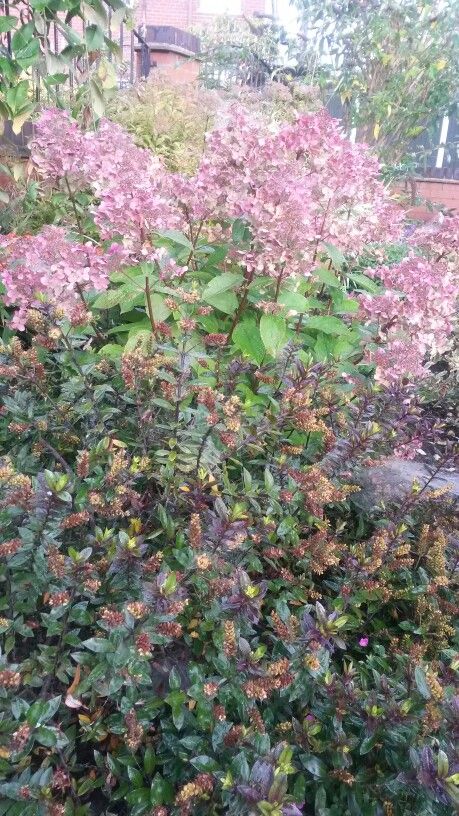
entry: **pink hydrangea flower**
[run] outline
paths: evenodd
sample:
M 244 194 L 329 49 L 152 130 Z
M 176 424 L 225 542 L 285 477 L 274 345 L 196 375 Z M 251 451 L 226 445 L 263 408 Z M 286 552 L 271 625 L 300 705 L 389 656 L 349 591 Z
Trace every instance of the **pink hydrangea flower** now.
M 455 266 L 450 267 L 444 260 L 431 260 L 412 254 L 399 263 L 381 267 L 370 272 L 383 282 L 386 290 L 379 296 L 364 294 L 360 296 L 361 315 L 366 322 L 375 327 L 379 336 L 379 345 L 367 351 L 367 360 L 376 363 L 376 379 L 383 385 L 396 383 L 404 377 L 421 377 L 427 372 L 424 362 L 427 355 L 445 352 L 449 344 L 459 291 L 459 277 Z
M 79 298 L 78 287 L 100 290 L 107 289 L 110 272 L 119 266 L 121 247 L 114 245 L 105 252 L 101 251 L 89 242 L 84 244 L 73 241 L 68 238 L 64 228 L 53 226 L 45 226 L 37 236 L 6 236 L 0 239 L 0 246 L 4 259 L 0 267 L 1 277 L 6 289 L 5 304 L 17 307 L 12 319 L 12 326 L 23 331 L 25 324 L 25 318 L 28 310 L 44 301 L 58 306 L 67 315 L 71 314 Z

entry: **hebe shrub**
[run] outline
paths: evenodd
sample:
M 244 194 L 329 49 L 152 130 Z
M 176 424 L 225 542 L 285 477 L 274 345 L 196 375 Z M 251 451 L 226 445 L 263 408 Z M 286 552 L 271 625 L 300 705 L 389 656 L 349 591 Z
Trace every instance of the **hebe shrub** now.
M 402 237 L 399 218 L 377 178 L 378 168 L 360 147 L 347 144 L 330 119 L 318 114 L 273 131 L 239 111 L 214 133 L 194 178 L 173 176 L 110 122 L 85 134 L 61 112 L 45 112 L 32 151 L 44 184 L 67 196 L 75 223 L 54 224 L 35 236 L 5 236 L 2 277 L 17 336 L 6 332 L 1 350 L 1 632 L 0 812 L 12 816 L 218 814 L 396 816 L 412 812 L 445 816 L 457 808 L 459 707 L 455 687 L 459 662 L 454 640 L 457 513 L 446 492 L 419 485 L 396 507 L 376 510 L 368 519 L 355 506 L 359 469 L 395 450 L 406 455 L 419 447 L 422 425 L 410 376 L 419 373 L 428 350 L 445 346 L 454 306 L 455 219 L 405 245 L 406 258 L 392 263 L 383 241 Z M 423 273 L 425 300 L 418 293 L 416 271 Z M 372 272 L 362 273 L 363 254 Z

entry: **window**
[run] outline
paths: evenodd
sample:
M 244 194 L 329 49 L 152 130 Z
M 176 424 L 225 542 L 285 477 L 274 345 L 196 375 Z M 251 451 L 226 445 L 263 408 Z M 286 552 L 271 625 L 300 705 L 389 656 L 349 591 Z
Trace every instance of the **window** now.
M 216 15 L 224 14 L 235 15 L 242 15 L 242 5 L 241 0 L 200 0 L 198 10 L 200 13 Z

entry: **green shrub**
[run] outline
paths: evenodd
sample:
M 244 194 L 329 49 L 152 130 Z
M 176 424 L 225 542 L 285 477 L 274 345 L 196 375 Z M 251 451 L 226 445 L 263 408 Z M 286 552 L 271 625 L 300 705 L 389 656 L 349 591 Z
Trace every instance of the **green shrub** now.
M 290 344 L 279 358 L 257 366 L 219 345 L 197 349 L 183 326 L 199 306 L 187 285 L 175 293 L 177 318 L 172 337 L 166 329 L 123 354 L 122 366 L 87 346 L 88 335 L 46 311 L 28 314 L 35 331 L 24 346 L 15 338 L 2 347 L 2 459 L 1 630 L 3 634 L 1 760 L 3 813 L 159 814 L 158 806 L 172 807 L 172 813 L 291 813 L 288 802 L 306 803 L 319 814 L 449 813 L 456 779 L 453 762 L 454 675 L 459 663 L 452 644 L 453 587 L 449 587 L 455 560 L 448 541 L 453 521 L 437 502 L 426 501 L 426 490 L 408 497 L 404 505 L 367 523 L 353 511 L 348 472 L 358 460 L 386 447 L 404 415 L 402 394 L 377 394 L 365 389 L 351 401 L 332 364 L 313 365 L 303 362 L 301 346 Z M 435 764 L 430 776 L 415 767 L 418 758 Z M 335 444 L 332 429 L 342 428 L 348 443 Z M 259 787 L 260 763 L 267 785 Z
M 419 484 L 395 507 L 381 508 L 366 518 L 355 501 L 359 471 L 388 453 L 419 447 L 419 413 L 409 370 L 422 364 L 427 327 L 433 324 L 438 345 L 447 337 L 448 312 L 439 293 L 455 290 L 449 269 L 411 251 L 408 261 L 380 241 L 393 235 L 397 214 L 384 198 L 375 165 L 359 147 L 345 144 L 332 122 L 321 114 L 275 130 L 240 112 L 209 139 L 210 148 L 195 179 L 168 174 L 151 155 L 134 147 L 124 131 L 105 121 L 96 133 L 84 133 L 60 111 L 47 111 L 38 129 L 33 160 L 62 202 L 60 223 L 31 236 L 5 236 L 2 275 L 12 324 L 1 343 L 0 476 L 0 634 L 0 816 L 218 816 L 406 816 L 448 816 L 458 805 L 458 656 L 456 636 L 457 514 L 446 493 Z M 365 274 L 358 265 L 362 252 L 391 262 Z M 355 181 L 363 161 L 373 176 Z M 418 269 L 427 270 L 419 298 Z M 382 284 L 396 280 L 387 296 Z
M 231 105 L 238 101 L 258 115 L 263 114 L 266 118 L 277 122 L 293 120 L 301 112 L 317 110 L 321 106 L 317 89 L 298 84 L 289 86 L 274 82 L 267 82 L 263 88 L 255 91 L 246 87 L 234 87 L 226 91 L 214 91 L 206 90 L 195 83 L 177 86 L 158 74 L 154 74 L 147 82 L 135 88 L 118 93 L 108 106 L 107 115 L 126 129 L 138 146 L 147 148 L 163 158 L 166 165 L 171 171 L 190 174 L 197 169 L 203 153 L 206 134 L 214 124 L 223 118 Z
M 195 170 L 202 154 L 205 134 L 212 122 L 219 103 L 218 95 L 200 88 L 194 83 L 184 86 L 177 86 L 156 74 L 145 83 L 132 89 L 120 92 L 109 105 L 107 115 L 120 124 L 131 134 L 136 144 L 149 149 L 161 156 L 170 170 L 183 173 L 190 173 Z

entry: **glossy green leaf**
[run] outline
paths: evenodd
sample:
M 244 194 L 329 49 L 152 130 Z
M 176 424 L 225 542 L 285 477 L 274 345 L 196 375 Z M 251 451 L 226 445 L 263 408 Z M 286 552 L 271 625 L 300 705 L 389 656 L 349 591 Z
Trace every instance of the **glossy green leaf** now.
M 314 777 L 318 778 L 322 778 L 326 777 L 327 773 L 327 767 L 323 761 L 317 757 L 311 757 L 304 762 L 305 767 Z
M 99 637 L 93 637 L 86 640 L 82 641 L 81 645 L 93 652 L 98 653 L 104 653 L 112 651 L 113 649 L 112 645 L 108 639 Z
M 417 688 L 420 694 L 426 699 L 431 699 L 431 692 L 427 683 L 427 680 L 425 672 L 422 666 L 416 666 L 414 673 L 415 680 Z
M 122 287 L 117 289 L 109 290 L 98 295 L 91 305 L 96 309 L 109 309 L 120 304 L 127 295 L 126 290 Z
M 372 294 L 376 294 L 381 291 L 381 287 L 376 281 L 361 273 L 354 272 L 352 273 L 346 273 L 346 278 L 347 278 L 357 285 L 358 288 L 368 292 Z
M 14 34 L 12 38 L 12 48 L 14 52 L 22 51 L 26 46 L 35 40 L 35 33 L 33 21 L 21 26 Z
M 231 315 L 235 312 L 238 306 L 238 301 L 236 296 L 233 292 L 227 291 L 228 292 L 223 292 L 213 297 L 210 296 L 205 299 L 207 303 L 225 314 Z
M 94 76 L 90 81 L 90 87 L 92 107 L 97 118 L 104 116 L 106 105 L 106 101 L 104 97 L 103 92 L 98 82 Z
M 12 124 L 12 130 L 17 136 L 21 131 L 25 123 L 25 122 L 29 120 L 35 108 L 34 104 L 28 104 L 23 107 L 20 112 L 17 112 L 13 119 Z
M 145 749 L 144 760 L 144 770 L 147 775 L 150 775 L 153 771 L 156 765 L 156 756 L 154 750 L 149 746 Z
M 216 298 L 222 293 L 230 290 L 234 290 L 243 282 L 243 275 L 237 273 L 225 272 L 211 279 L 204 289 L 202 297 L 208 303 L 210 298 L 213 302 L 218 302 Z
M 26 80 L 22 80 L 10 88 L 6 93 L 6 102 L 14 116 L 18 110 L 19 111 L 27 104 L 29 96 L 29 82 Z
M 263 344 L 266 350 L 271 356 L 276 357 L 285 345 L 288 338 L 286 320 L 278 315 L 269 315 L 265 314 L 261 316 L 260 325 L 260 333 Z
M 169 673 L 169 685 L 170 689 L 180 689 L 181 685 L 181 681 L 179 672 L 174 666 Z
M 104 33 L 100 26 L 96 24 L 92 24 L 87 27 L 85 33 L 85 41 L 89 52 L 95 51 L 99 51 L 102 47 L 104 43 Z
M 189 239 L 181 232 L 177 230 L 165 230 L 160 232 L 156 233 L 156 244 L 166 246 L 169 244 L 173 244 L 183 248 L 189 251 L 193 250 L 193 245 Z
M 170 316 L 171 312 L 170 308 L 165 304 L 165 300 L 160 294 L 153 293 L 150 297 L 151 301 L 153 317 L 155 323 L 165 322 L 169 316 Z
M 25 70 L 35 63 L 40 55 L 40 44 L 38 38 L 36 38 L 29 42 L 22 48 L 16 52 L 15 56 L 16 60 L 21 67 L 21 68 Z
M 190 761 L 191 765 L 201 772 L 208 772 L 210 773 L 218 770 L 219 766 L 215 759 L 209 756 L 203 755 L 194 757 Z
M 82 9 L 86 19 L 104 29 L 107 27 L 108 21 L 107 12 L 101 0 L 88 0 L 88 2 L 82 2 Z
M 342 252 L 336 247 L 333 244 L 325 242 L 324 245 L 326 249 L 327 254 L 331 260 L 334 267 L 339 270 L 345 265 L 346 259 Z
M 28 723 L 32 726 L 36 726 L 45 723 L 55 715 L 59 709 L 62 699 L 60 695 L 47 701 L 37 701 L 31 705 L 27 712 L 26 717 Z
M 64 73 L 56 73 L 49 76 L 44 77 L 44 84 L 51 87 L 55 85 L 62 84 L 68 79 L 68 74 Z
M 57 24 L 60 31 L 63 35 L 67 42 L 72 46 L 78 46 L 82 44 L 82 39 L 76 30 L 69 25 L 66 24 L 63 20 L 59 20 Z
M 327 334 L 334 335 L 347 334 L 349 330 L 348 326 L 339 318 L 332 316 L 323 316 L 310 316 L 305 319 L 304 323 L 304 327 L 306 330 L 311 329 L 317 330 Z
M 124 350 L 123 346 L 114 343 L 110 343 L 105 345 L 99 349 L 98 353 L 101 357 L 105 357 L 109 359 L 116 359 L 120 358 Z
M 278 302 L 290 311 L 295 312 L 298 314 L 306 313 L 311 307 L 311 301 L 299 292 L 287 290 L 282 290 L 279 294 Z
M 260 334 L 260 330 L 255 320 L 250 318 L 247 318 L 237 325 L 234 330 L 232 338 L 234 345 L 246 356 L 250 359 L 259 364 L 261 363 L 265 355 L 265 348 Z
M 171 803 L 173 799 L 173 788 L 170 781 L 166 779 L 160 774 L 156 774 L 151 784 L 150 793 L 150 803 L 152 806 L 159 805 L 165 805 Z
M 0 17 L 0 33 L 4 33 L 12 31 L 17 25 L 19 21 L 18 17 L 7 15 L 3 15 L 5 16 Z
M 333 288 L 340 288 L 342 285 L 338 278 L 331 269 L 329 269 L 326 267 L 319 267 L 313 270 L 314 277 L 318 278 L 321 282 Z
M 237 219 L 233 222 L 232 229 L 232 238 L 235 243 L 239 244 L 250 240 L 250 228 L 246 221 L 242 219 Z
M 39 743 L 47 747 L 54 747 L 57 743 L 57 735 L 55 730 L 51 728 L 40 726 L 34 732 L 34 739 Z
M 326 792 L 325 788 L 321 785 L 317 790 L 315 798 L 314 810 L 315 816 L 328 816 L 328 810 L 326 809 L 327 799 Z
M 361 743 L 359 752 L 361 756 L 362 755 L 368 754 L 374 747 L 378 741 L 380 737 L 376 734 L 371 735 L 366 737 Z

